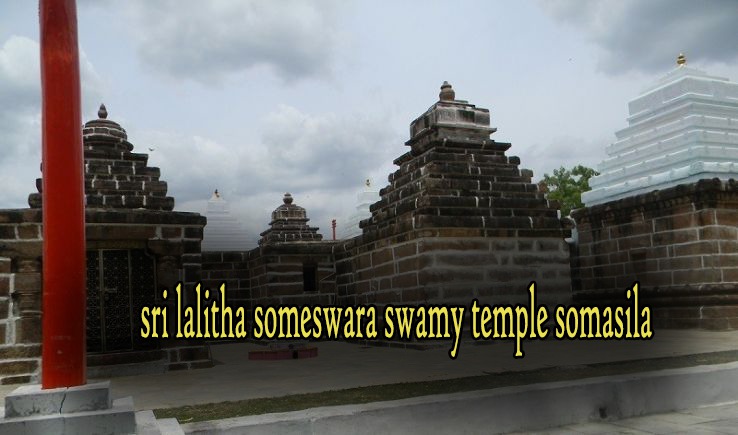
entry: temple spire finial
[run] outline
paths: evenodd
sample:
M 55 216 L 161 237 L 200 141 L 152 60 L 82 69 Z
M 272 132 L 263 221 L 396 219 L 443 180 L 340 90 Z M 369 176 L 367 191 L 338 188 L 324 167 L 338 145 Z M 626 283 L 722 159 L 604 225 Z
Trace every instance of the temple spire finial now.
M 686 65 L 687 61 L 686 57 L 683 53 L 679 53 L 678 57 L 676 62 L 679 67 L 682 67 Z
M 98 117 L 101 119 L 106 119 L 108 115 L 108 113 L 104 104 L 101 104 L 98 111 Z
M 439 99 L 442 101 L 451 101 L 455 100 L 455 92 L 450 84 L 446 81 L 444 81 L 441 87 L 441 90 L 439 94 Z

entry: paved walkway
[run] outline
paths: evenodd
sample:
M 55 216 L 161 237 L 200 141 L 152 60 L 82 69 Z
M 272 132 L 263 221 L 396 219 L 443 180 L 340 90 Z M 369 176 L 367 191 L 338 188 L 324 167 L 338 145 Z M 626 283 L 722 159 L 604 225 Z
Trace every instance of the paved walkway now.
M 133 396 L 136 410 L 152 409 L 333 390 L 392 383 L 447 379 L 511 371 L 524 371 L 550 367 L 572 366 L 724 351 L 738 350 L 738 331 L 725 332 L 657 330 L 652 341 L 559 341 L 550 339 L 524 342 L 525 358 L 513 359 L 513 342 L 508 340 L 479 345 L 470 340 L 461 342 L 457 360 L 449 359 L 447 346 L 421 351 L 357 345 L 340 342 L 318 342 L 319 356 L 311 359 L 272 361 L 248 361 L 248 351 L 265 347 L 249 343 L 225 343 L 212 346 L 215 368 L 114 378 L 111 382 L 114 397 Z M 655 416 L 640 417 L 609 423 L 589 423 L 550 430 L 546 433 L 669 433 L 678 430 L 694 433 L 738 433 L 738 405 L 728 405 Z M 0 390 L 2 397 L 14 386 L 3 386 Z
M 585 423 L 560 427 L 534 433 L 550 435 L 577 434 L 712 434 L 738 434 L 738 403 L 710 406 L 678 412 L 645 416 L 604 423 Z
M 114 397 L 134 396 L 136 409 L 149 409 L 287 395 L 393 383 L 447 379 L 510 371 L 520 371 L 559 366 L 569 366 L 731 350 L 738 350 L 738 332 L 682 331 L 661 330 L 656 332 L 652 341 L 565 341 L 549 340 L 524 342 L 525 358 L 513 359 L 513 342 L 508 340 L 480 345 L 470 341 L 462 342 L 457 360 L 450 360 L 445 347 L 421 351 L 358 345 L 340 342 L 318 343 L 319 357 L 308 359 L 273 361 L 248 361 L 248 351 L 264 347 L 248 343 L 228 343 L 212 345 L 212 353 L 217 365 L 209 369 L 115 378 L 111 380 Z

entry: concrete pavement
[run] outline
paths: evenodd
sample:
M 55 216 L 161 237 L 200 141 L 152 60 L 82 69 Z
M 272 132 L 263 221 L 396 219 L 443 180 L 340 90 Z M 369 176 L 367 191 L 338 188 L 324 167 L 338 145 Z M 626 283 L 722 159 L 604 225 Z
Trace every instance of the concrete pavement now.
M 422 351 L 358 345 L 340 342 L 322 342 L 318 344 L 319 357 L 308 359 L 273 361 L 248 361 L 248 351 L 264 347 L 249 343 L 216 344 L 211 347 L 216 366 L 209 369 L 112 378 L 111 383 L 114 397 L 134 396 L 136 409 L 160 408 L 316 392 L 394 383 L 448 379 L 512 371 L 525 371 L 549 367 L 572 366 L 732 350 L 738 350 L 738 331 L 721 332 L 674 330 L 656 331 L 653 341 L 563 341 L 549 340 L 525 342 L 525 358 L 513 359 L 513 342 L 508 340 L 476 346 L 473 341 L 462 342 L 457 360 L 449 359 L 446 346 Z
M 481 345 L 469 340 L 462 342 L 457 360 L 448 358 L 447 346 L 422 351 L 359 345 L 340 342 L 318 342 L 319 357 L 310 359 L 271 361 L 248 361 L 248 351 L 264 347 L 251 343 L 225 343 L 212 345 L 215 368 L 115 378 L 111 380 L 113 397 L 133 396 L 136 409 L 141 410 L 289 395 L 394 383 L 447 379 L 496 373 L 524 371 L 554 367 L 574 367 L 602 363 L 687 355 L 699 355 L 693 359 L 698 365 L 704 353 L 738 350 L 738 331 L 723 332 L 672 330 L 656 330 L 652 341 L 557 341 L 552 339 L 524 342 L 525 358 L 513 359 L 513 342 L 508 340 Z M 633 433 L 648 432 L 649 418 L 657 418 L 654 433 L 660 433 L 662 420 L 668 429 L 681 422 L 692 425 L 714 422 L 715 427 L 695 426 L 693 430 L 732 430 L 731 421 L 737 409 L 727 405 L 716 410 L 713 420 L 704 416 L 700 410 L 683 411 L 662 417 L 642 417 L 614 422 L 584 424 L 551 429 L 551 433 L 578 431 L 586 433 L 620 432 Z M 3 396 L 15 386 L 3 386 L 0 391 Z

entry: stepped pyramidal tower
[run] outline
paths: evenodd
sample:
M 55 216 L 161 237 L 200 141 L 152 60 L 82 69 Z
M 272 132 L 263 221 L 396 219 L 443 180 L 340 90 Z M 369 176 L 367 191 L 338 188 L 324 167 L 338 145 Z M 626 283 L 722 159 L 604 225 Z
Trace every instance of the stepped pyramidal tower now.
M 174 198 L 167 196 L 167 183 L 160 180 L 160 168 L 147 166 L 148 154 L 133 153 L 133 146 L 128 140 L 127 133 L 118 123 L 107 119 L 108 113 L 105 106 L 101 105 L 98 111 L 98 119 L 88 121 L 83 128 L 83 135 L 85 166 L 85 195 L 87 208 L 127 209 L 140 209 L 170 211 L 174 208 Z M 37 179 L 38 193 L 34 193 L 29 196 L 29 205 L 33 208 L 41 207 L 41 180 Z
M 243 251 L 253 247 L 253 243 L 249 243 L 249 239 L 236 218 L 231 214 L 228 203 L 216 189 L 207 204 L 206 212 L 207 224 L 204 230 L 204 234 L 202 244 L 202 251 Z
M 677 66 L 646 89 L 637 97 L 629 102 L 628 127 L 615 133 L 616 141 L 606 148 L 609 157 L 598 166 L 600 174 L 590 180 L 591 191 L 582 194 L 583 202 L 590 206 L 678 185 L 692 183 L 702 179 L 720 178 L 726 180 L 733 178 L 738 174 L 738 84 L 730 82 L 727 78 L 712 76 L 703 71 L 686 66 L 686 57 L 680 55 Z
M 519 168 L 520 158 L 506 155 L 511 145 L 489 139 L 496 129 L 490 127 L 490 111 L 456 98 L 452 85 L 444 82 L 437 102 L 410 124 L 409 150 L 393 162 L 400 168 L 388 176 L 389 185 L 379 191 L 381 199 L 370 207 L 372 216 L 360 223 L 363 232 L 337 261 L 338 298 L 349 303 L 381 303 L 456 302 L 466 304 L 474 297 L 502 302 L 516 300 L 527 294 L 528 283 L 539 280 L 544 298 L 560 300 L 568 298 L 570 290 L 569 249 L 564 239 L 570 235 L 570 227 L 558 217 L 557 204 L 548 201 L 536 184 L 531 182 L 532 171 Z
M 655 308 L 655 327 L 693 327 L 725 329 L 738 327 L 738 222 L 738 117 L 738 84 L 687 66 L 685 57 L 680 55 L 674 68 L 629 103 L 628 127 L 616 132 L 617 140 L 606 149 L 610 156 L 599 165 L 601 175 L 590 180 L 592 190 L 581 195 L 586 207 L 573 212 L 579 235 L 572 265 L 576 300 L 606 303 L 622 298 L 624 291 L 636 281 L 640 281 L 642 300 Z

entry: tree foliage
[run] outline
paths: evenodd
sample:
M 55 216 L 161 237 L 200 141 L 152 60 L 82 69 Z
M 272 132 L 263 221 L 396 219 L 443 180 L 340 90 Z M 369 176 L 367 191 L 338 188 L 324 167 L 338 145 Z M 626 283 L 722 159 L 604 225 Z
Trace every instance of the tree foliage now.
M 600 174 L 591 168 L 582 165 L 578 165 L 570 170 L 563 167 L 553 170 L 553 175 L 545 174 L 543 180 L 539 183 L 544 191 L 548 191 L 548 199 L 558 201 L 560 204 L 562 216 L 568 216 L 571 210 L 583 207 L 581 196 L 582 193 L 590 190 L 589 182 L 590 178 Z

